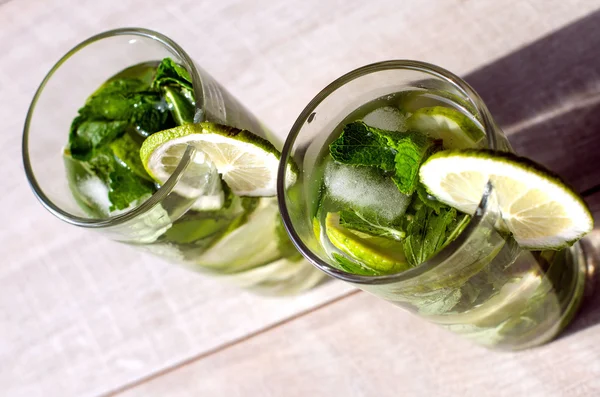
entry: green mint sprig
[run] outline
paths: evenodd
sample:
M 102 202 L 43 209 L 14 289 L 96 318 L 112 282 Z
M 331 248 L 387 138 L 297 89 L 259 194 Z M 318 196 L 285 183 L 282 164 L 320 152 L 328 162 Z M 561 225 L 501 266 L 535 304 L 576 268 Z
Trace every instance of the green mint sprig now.
M 133 72 L 133 68 L 127 69 L 105 83 L 90 96 L 71 124 L 66 154 L 74 161 L 79 161 L 83 167 L 106 184 L 109 192 L 110 211 L 123 209 L 151 194 L 155 189 L 152 180 L 143 167 L 139 155 L 141 141 L 152 133 L 193 121 L 195 109 L 191 78 L 185 69 L 166 57 L 155 69 L 151 69 L 153 77 L 145 70 L 139 75 Z
M 392 174 L 392 179 L 403 194 L 411 195 L 415 191 L 418 181 L 418 171 L 421 164 L 432 152 L 438 149 L 438 142 L 432 140 L 417 132 L 407 132 L 387 131 L 371 127 L 360 121 L 356 121 L 345 126 L 341 135 L 329 145 L 331 155 L 334 160 L 340 163 L 357 166 L 366 166 L 375 167 Z
M 354 209 L 345 209 L 340 212 L 340 226 L 374 236 L 385 237 L 403 241 L 403 247 L 409 264 L 414 267 L 430 258 L 456 238 L 468 223 L 470 217 L 462 214 L 429 196 L 418 180 L 418 172 L 421 164 L 434 152 L 441 149 L 440 142 L 428 138 L 418 131 L 403 132 L 382 130 L 368 126 L 360 120 L 346 125 L 338 138 L 329 145 L 331 157 L 337 162 L 354 166 L 371 167 L 378 169 L 390 177 L 402 193 L 413 195 L 411 204 L 402 218 L 391 222 L 369 212 Z

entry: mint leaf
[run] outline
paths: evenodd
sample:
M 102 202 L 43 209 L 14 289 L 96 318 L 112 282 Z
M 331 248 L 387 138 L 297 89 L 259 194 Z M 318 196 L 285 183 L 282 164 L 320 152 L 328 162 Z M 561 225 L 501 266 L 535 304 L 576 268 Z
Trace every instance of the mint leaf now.
M 117 120 L 128 121 L 134 129 L 143 131 L 146 135 L 162 130 L 171 126 L 166 125 L 169 113 L 159 94 L 150 92 L 143 92 L 141 93 L 129 93 L 125 94 L 121 93 L 96 96 L 79 112 L 89 118 L 97 120 Z
M 167 108 L 161 98 L 159 94 L 145 93 L 133 95 L 129 100 L 129 105 L 133 110 L 130 120 L 130 123 L 138 134 L 145 138 L 153 133 L 176 126 L 169 119 L 169 113 Z
M 457 212 L 454 208 L 446 207 L 440 209 L 439 214 L 436 214 L 435 210 L 427 206 L 416 196 L 411 207 L 411 212 L 407 216 L 408 223 L 407 230 L 407 236 L 403 242 L 403 246 L 407 260 L 412 266 L 416 266 L 430 258 L 457 237 L 468 223 L 468 216 L 462 214 L 457 220 Z
M 167 86 L 163 87 L 164 97 L 167 102 L 173 118 L 178 125 L 193 123 L 195 111 L 195 105 L 176 88 Z
M 419 182 L 416 187 L 416 191 L 420 200 L 427 206 L 433 209 L 436 214 L 439 214 L 441 210 L 447 206 L 441 202 L 436 199 L 427 192 L 425 186 Z
M 80 114 L 96 120 L 129 120 L 134 110 L 133 106 L 134 102 L 131 99 L 130 95 L 122 93 L 110 93 L 108 94 L 100 94 L 93 97 L 88 100 L 85 107 L 80 110 Z
M 146 171 L 141 161 L 139 153 L 140 152 L 141 144 L 134 140 L 130 134 L 125 134 L 120 137 L 112 141 L 109 145 L 115 157 L 129 168 L 132 172 L 138 176 L 151 182 L 153 182 L 153 180 Z
M 105 83 L 89 97 L 85 104 L 88 104 L 98 96 L 102 96 L 112 94 L 125 94 L 137 92 L 147 91 L 150 87 L 150 85 L 140 79 L 134 78 L 116 78 Z
M 156 74 L 152 83 L 152 88 L 157 89 L 165 85 L 172 85 L 181 86 L 193 92 L 192 82 L 191 78 L 187 70 L 182 66 L 176 63 L 170 58 L 164 58 L 158 66 Z
M 434 141 L 419 133 L 409 133 L 402 137 L 387 137 L 389 145 L 395 149 L 397 153 L 395 157 L 395 174 L 393 179 L 401 193 L 409 195 L 415 191 L 418 181 L 418 171 L 422 162 L 431 154 L 435 147 Z
M 392 147 L 388 146 L 387 139 L 383 136 L 385 131 L 370 127 L 362 122 L 358 121 L 346 125 L 343 130 L 342 134 L 329 145 L 330 153 L 333 159 L 340 163 L 351 165 L 371 166 L 379 168 L 385 171 L 393 171 L 395 168 L 395 160 L 396 152 Z
M 186 69 L 169 58 L 164 58 L 158 67 L 156 74 L 152 83 L 152 88 L 161 91 L 167 103 L 173 119 L 179 125 L 189 123 L 193 123 L 195 111 L 195 102 L 191 78 Z
M 127 122 L 119 121 L 87 121 L 82 117 L 78 116 L 72 122 L 69 140 L 69 150 L 73 158 L 79 160 L 87 160 L 92 157 L 92 152 L 97 148 L 111 141 L 125 133 L 127 126 Z
M 88 98 L 71 125 L 66 153 L 74 161 L 78 161 L 83 168 L 99 178 L 108 188 L 111 205 L 110 211 L 123 209 L 153 193 L 155 188 L 139 159 L 140 141 L 153 133 L 193 120 L 194 106 L 194 99 L 191 80 L 186 70 L 167 57 L 156 67 L 149 63 L 128 68 L 106 82 Z
M 94 151 L 93 156 L 88 159 L 88 161 L 81 161 L 83 166 L 90 170 L 90 172 L 100 178 L 107 186 L 110 182 L 110 173 L 114 170 L 115 164 L 115 158 L 113 152 L 107 147 L 103 147 L 98 150 Z
M 411 195 L 416 188 L 418 180 L 418 171 L 421 164 L 437 146 L 436 142 L 417 132 L 407 132 L 387 131 L 368 126 L 359 120 L 345 126 L 340 136 L 329 145 L 330 153 L 333 159 L 340 163 L 351 165 L 367 166 L 376 167 L 384 171 L 394 172 L 392 179 L 402 194 Z
M 400 221 L 391 222 L 381 217 L 376 213 L 352 211 L 352 210 L 345 209 L 340 211 L 340 225 L 346 228 L 366 233 L 373 236 L 386 237 L 395 240 L 400 240 L 404 238 L 406 234 L 400 224 Z
M 154 189 L 153 183 L 143 179 L 136 175 L 122 160 L 117 158 L 109 146 L 105 146 L 95 151 L 92 156 L 87 162 L 80 162 L 93 174 L 99 177 L 106 185 L 109 191 L 109 200 L 111 203 L 110 211 L 127 208 L 130 204 L 139 200 L 145 196 L 153 193 Z
M 448 244 L 459 236 L 469 223 L 471 218 L 469 215 L 457 212 L 457 216 L 452 223 L 448 226 L 446 236 L 446 242 L 444 246 Z
M 381 273 L 371 269 L 362 266 L 358 264 L 353 261 L 348 259 L 344 256 L 333 252 L 332 257 L 336 262 L 340 270 L 342 270 L 352 274 L 360 275 L 364 275 L 371 276 L 380 275 Z
M 121 160 L 116 158 L 115 155 L 109 146 L 103 146 L 93 152 L 91 157 L 86 161 L 76 160 L 67 154 L 68 164 L 69 178 L 79 178 L 75 173 L 82 175 L 84 174 L 97 176 L 103 184 L 108 188 L 108 198 L 111 204 L 109 208 L 102 209 L 104 212 L 127 208 L 131 203 L 136 202 L 153 193 L 154 189 L 153 183 L 141 178 L 131 171 Z M 87 193 L 77 191 L 74 195 L 83 197 L 87 196 Z M 76 190 L 79 189 L 79 184 L 73 182 L 72 189 Z
M 150 85 L 140 79 L 126 78 L 116 78 L 105 83 L 87 99 L 84 107 L 78 112 L 88 118 L 104 120 L 126 120 L 130 119 L 141 98 L 147 96 L 153 96 L 156 100 L 160 101 L 160 97 L 158 93 L 150 92 Z
M 135 91 L 146 86 L 141 81 L 128 79 L 118 79 L 106 84 L 88 99 L 85 106 L 79 110 L 79 115 L 72 121 L 69 139 L 69 149 L 74 159 L 85 160 L 93 156 L 93 151 L 97 148 L 111 142 L 129 130 L 134 131 L 145 137 L 152 133 L 174 126 L 169 120 L 169 112 L 158 93 Z
M 115 161 L 113 169 L 109 176 L 110 181 L 109 186 L 109 199 L 111 203 L 110 211 L 126 209 L 130 204 L 135 202 L 154 192 L 154 188 L 153 184 L 138 177 L 128 168 L 119 164 Z

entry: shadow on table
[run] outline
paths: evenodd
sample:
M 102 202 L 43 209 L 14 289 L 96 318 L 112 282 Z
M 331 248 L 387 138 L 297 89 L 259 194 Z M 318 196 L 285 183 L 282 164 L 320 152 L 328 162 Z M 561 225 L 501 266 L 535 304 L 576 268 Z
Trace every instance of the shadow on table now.
M 573 23 L 466 76 L 465 80 L 469 82 L 482 97 L 497 122 L 507 134 L 511 143 L 516 151 L 545 165 L 561 176 L 586 197 L 598 221 L 600 213 L 600 163 L 598 155 L 600 149 L 600 10 Z M 567 329 L 565 335 L 571 334 L 600 322 L 600 280 L 592 280 L 596 285 L 596 293 L 586 299 L 579 315 Z
M 600 143 L 600 10 L 503 58 L 464 77 L 483 98 L 496 121 L 510 137 L 510 141 L 517 152 L 544 164 L 562 176 L 578 190 L 584 192 L 600 184 L 597 155 Z

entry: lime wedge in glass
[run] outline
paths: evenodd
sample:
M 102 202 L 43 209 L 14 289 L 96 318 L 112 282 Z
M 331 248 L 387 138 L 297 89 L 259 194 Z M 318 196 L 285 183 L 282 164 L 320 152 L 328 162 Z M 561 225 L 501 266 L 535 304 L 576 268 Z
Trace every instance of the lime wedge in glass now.
M 433 139 L 442 139 L 444 148 L 449 149 L 462 149 L 483 147 L 485 135 L 483 131 L 471 120 L 459 111 L 441 106 L 420 108 L 407 119 L 407 128 L 421 132 Z
M 264 265 L 281 257 L 278 245 L 276 225 L 273 221 L 278 209 L 276 198 L 261 198 L 256 209 L 249 214 L 243 223 L 233 226 L 218 240 L 205 251 L 193 260 L 202 268 L 217 270 L 222 273 L 233 273 Z
M 337 248 L 366 267 L 382 274 L 390 274 L 400 272 L 410 268 L 405 256 L 400 242 L 385 238 L 372 236 L 364 233 L 344 228 L 339 225 L 339 213 L 328 213 L 325 222 L 325 228 L 326 234 L 331 243 Z
M 521 247 L 534 250 L 549 249 L 560 249 L 570 245 L 592 230 L 594 222 L 589 210 L 581 197 L 558 177 L 540 165 L 528 159 L 509 153 L 486 150 L 440 151 L 425 161 L 419 172 L 420 179 L 429 193 L 441 201 L 468 214 L 474 214 L 482 197 L 486 183 L 490 180 L 496 193 L 502 218 L 507 227 Z

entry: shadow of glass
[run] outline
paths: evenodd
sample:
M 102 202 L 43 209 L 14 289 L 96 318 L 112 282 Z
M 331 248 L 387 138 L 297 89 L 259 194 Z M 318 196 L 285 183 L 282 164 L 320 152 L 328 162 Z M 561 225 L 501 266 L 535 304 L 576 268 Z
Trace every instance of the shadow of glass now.
M 600 323 L 600 291 L 597 290 L 600 288 L 600 268 L 597 266 L 600 259 L 600 246 L 598 243 L 600 240 L 600 229 L 597 229 L 592 232 L 591 236 L 585 239 L 581 243 L 586 255 L 589 255 L 588 262 L 588 279 L 586 285 L 586 290 L 580 311 L 571 324 L 568 325 L 560 337 L 563 337 L 574 334 L 577 332 Z
M 471 84 L 484 100 L 498 124 L 506 132 L 515 151 L 547 166 L 584 195 L 596 219 L 600 219 L 600 163 L 597 152 L 600 148 L 600 57 L 597 52 L 600 47 L 600 14 L 599 10 L 537 41 L 467 75 L 464 79 Z M 600 322 L 600 268 L 590 275 L 589 285 L 594 287 L 593 294 L 588 292 L 578 315 L 562 335 L 570 335 Z M 590 241 L 600 241 L 600 227 L 593 232 Z
M 545 165 L 561 176 L 580 192 L 584 192 L 600 184 L 600 173 L 596 152 L 600 145 L 600 57 L 597 52 L 600 47 L 600 10 L 571 24 L 560 30 L 469 74 L 465 78 L 483 98 L 495 119 L 508 136 L 511 143 L 517 152 Z

